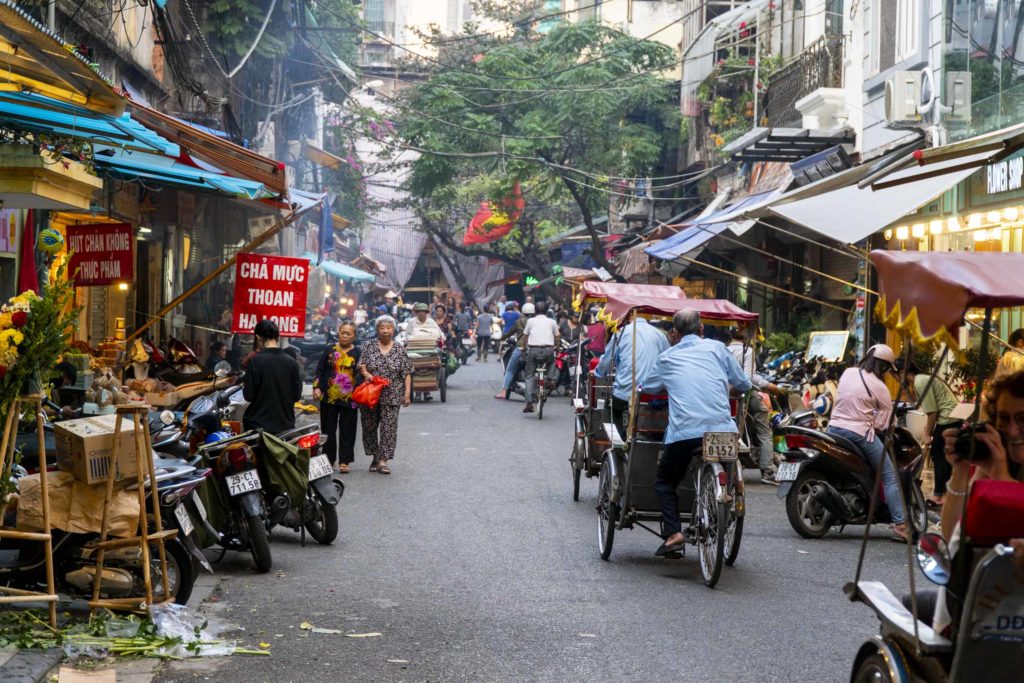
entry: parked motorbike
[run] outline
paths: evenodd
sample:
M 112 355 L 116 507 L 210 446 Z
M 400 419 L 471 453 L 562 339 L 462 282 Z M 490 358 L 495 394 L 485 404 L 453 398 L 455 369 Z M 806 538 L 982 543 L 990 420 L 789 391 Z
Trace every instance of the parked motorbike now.
M 317 364 L 325 349 L 337 343 L 336 331 L 328 329 L 327 333 L 307 331 L 303 338 L 290 340 L 290 345 L 296 349 L 300 356 L 300 364 L 303 368 L 304 379 L 308 382 L 312 382 L 315 377 Z
M 875 472 L 859 449 L 850 441 L 837 435 L 795 426 L 784 429 L 788 450 L 784 461 L 778 467 L 776 478 L 780 485 L 778 497 L 786 499 L 787 516 L 793 529 L 804 538 L 821 538 L 834 526 L 842 527 L 848 524 L 866 524 L 871 493 L 874 487 Z M 918 479 L 923 461 L 922 447 L 905 427 L 896 426 L 894 441 L 896 467 L 906 499 L 904 503 L 917 529 L 927 529 L 927 507 Z M 872 523 L 891 523 L 887 505 L 878 504 Z M 898 414 L 905 414 L 911 406 L 901 403 L 897 408 Z
M 91 599 L 96 571 L 96 558 L 99 535 L 94 533 L 74 533 L 52 529 L 53 568 L 57 591 L 74 599 Z M 40 584 L 46 585 L 46 566 L 43 543 L 4 538 L 0 543 L 0 585 L 37 591 Z M 100 582 L 101 598 L 122 598 L 145 595 L 145 586 L 142 553 L 138 547 L 125 547 L 106 550 L 104 557 L 104 567 Z M 197 578 L 193 557 L 180 539 L 175 538 L 164 541 L 169 583 L 166 593 L 181 605 L 188 601 Z M 150 555 L 150 568 L 154 597 L 162 600 L 165 594 L 156 543 L 152 543 Z M 14 481 L 28 473 L 25 469 L 17 466 Z

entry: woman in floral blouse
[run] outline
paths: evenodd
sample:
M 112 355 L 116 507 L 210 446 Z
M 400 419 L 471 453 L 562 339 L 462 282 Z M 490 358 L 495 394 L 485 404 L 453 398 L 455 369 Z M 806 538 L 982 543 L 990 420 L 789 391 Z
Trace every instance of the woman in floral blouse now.
M 333 465 L 337 462 L 340 473 L 349 473 L 349 465 L 353 462 L 358 418 L 358 407 L 352 400 L 352 391 L 363 379 L 357 368 L 361 358 L 360 349 L 354 346 L 356 329 L 353 323 L 347 321 L 340 324 L 338 330 L 338 344 L 326 348 L 318 364 L 314 386 L 314 397 L 320 400 L 321 431 L 329 436 L 323 450 Z
M 385 378 L 391 383 L 382 389 L 378 406 L 371 408 L 361 407 L 364 450 L 372 460 L 369 471 L 390 475 L 389 461 L 394 458 L 397 438 L 399 411 L 402 406 L 409 406 L 411 399 L 411 379 L 413 367 L 404 347 L 394 342 L 396 322 L 391 316 L 383 315 L 378 317 L 375 323 L 378 338 L 362 344 L 359 371 L 367 381 L 374 376 Z

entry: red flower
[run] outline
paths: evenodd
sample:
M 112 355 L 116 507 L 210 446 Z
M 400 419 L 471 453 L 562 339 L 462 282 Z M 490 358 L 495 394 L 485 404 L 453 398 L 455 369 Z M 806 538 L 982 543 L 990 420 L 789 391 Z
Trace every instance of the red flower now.
M 28 317 L 27 313 L 21 310 L 13 312 L 12 317 L 12 323 L 13 327 L 18 328 L 22 328 L 27 323 Z
M 743 29 L 747 27 L 747 23 L 746 21 L 742 21 L 739 26 L 740 29 Z
M 6 374 L 8 369 L 6 366 L 0 365 L 0 379 L 2 379 Z
M 748 61 L 748 65 L 752 66 L 755 64 L 755 60 L 753 58 L 749 58 Z

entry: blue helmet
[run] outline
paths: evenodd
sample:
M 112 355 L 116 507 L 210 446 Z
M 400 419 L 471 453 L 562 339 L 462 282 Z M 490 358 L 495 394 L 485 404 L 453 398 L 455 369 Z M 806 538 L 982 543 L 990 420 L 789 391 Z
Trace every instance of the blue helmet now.
M 219 442 L 219 441 L 231 438 L 234 436 L 232 433 L 224 431 L 216 431 L 208 434 L 204 441 L 205 444 L 209 444 Z
M 818 396 L 812 401 L 811 408 L 819 415 L 825 416 L 830 414 L 833 402 L 831 395 L 826 393 Z
M 778 431 L 788 426 L 791 422 L 791 417 L 783 412 L 777 412 L 771 416 L 771 425 L 774 430 Z

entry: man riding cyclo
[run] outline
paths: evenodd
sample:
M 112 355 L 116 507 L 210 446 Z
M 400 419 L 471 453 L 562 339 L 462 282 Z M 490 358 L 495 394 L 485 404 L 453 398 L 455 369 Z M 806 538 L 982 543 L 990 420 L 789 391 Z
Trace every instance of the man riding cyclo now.
M 669 348 L 668 339 L 664 333 L 644 319 L 638 317 L 617 332 L 605 350 L 594 372 L 597 377 L 607 376 L 614 369 L 615 376 L 612 391 L 612 418 L 621 436 L 625 437 L 625 424 L 633 388 L 634 377 L 639 379 L 648 375 L 662 353 Z M 635 337 L 636 346 L 635 353 L 633 347 Z M 633 363 L 635 354 L 635 373 Z
M 672 324 L 680 338 L 678 343 L 660 354 L 650 371 L 641 382 L 643 392 L 667 391 L 669 402 L 669 421 L 664 440 L 665 446 L 658 465 L 654 487 L 661 505 L 663 532 L 667 536 L 655 555 L 662 556 L 681 551 L 687 539 L 682 532 L 677 489 L 685 477 L 692 458 L 700 453 L 705 432 L 738 432 L 737 426 L 732 416 L 729 403 L 730 391 L 745 392 L 752 388 L 752 382 L 722 342 L 704 339 L 700 313 L 693 309 L 683 309 L 674 314 Z

